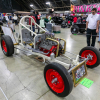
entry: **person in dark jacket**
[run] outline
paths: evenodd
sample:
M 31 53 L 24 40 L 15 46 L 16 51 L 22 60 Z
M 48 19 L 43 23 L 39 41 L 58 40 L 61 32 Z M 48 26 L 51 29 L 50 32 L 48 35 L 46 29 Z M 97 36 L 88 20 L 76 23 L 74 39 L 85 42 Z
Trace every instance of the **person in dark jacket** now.
M 39 26 L 40 22 L 40 16 L 38 12 L 39 11 L 35 11 L 35 14 L 36 22 Z
M 40 24 L 40 16 L 38 12 L 39 11 L 35 11 L 35 15 L 34 15 L 36 19 L 36 22 L 39 26 Z M 40 28 L 38 26 L 38 34 L 40 32 Z
M 49 22 L 48 15 L 46 15 L 46 18 L 44 20 L 45 23 L 48 23 Z
M 46 23 L 50 22 L 49 21 L 48 16 L 47 14 L 46 17 L 44 20 L 45 27 L 46 27 Z
M 81 17 L 78 17 L 77 23 L 81 23 Z
M 11 14 L 8 16 L 9 20 L 12 20 L 12 15 Z

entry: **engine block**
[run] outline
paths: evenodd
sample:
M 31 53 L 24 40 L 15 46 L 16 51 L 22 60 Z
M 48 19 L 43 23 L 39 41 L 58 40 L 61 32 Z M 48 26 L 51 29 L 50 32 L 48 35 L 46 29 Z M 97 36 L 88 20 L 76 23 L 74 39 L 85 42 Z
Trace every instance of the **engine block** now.
M 45 53 L 49 53 L 46 55 L 50 57 L 51 53 L 54 53 L 56 56 L 57 44 L 57 43 L 53 41 L 49 40 L 44 40 L 46 41 L 41 42 L 39 46 L 39 50 L 44 52 Z

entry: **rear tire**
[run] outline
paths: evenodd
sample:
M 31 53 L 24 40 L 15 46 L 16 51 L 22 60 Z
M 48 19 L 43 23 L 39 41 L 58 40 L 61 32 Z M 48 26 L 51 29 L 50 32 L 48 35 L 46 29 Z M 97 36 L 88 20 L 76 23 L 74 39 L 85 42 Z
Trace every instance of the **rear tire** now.
M 70 75 L 69 74 L 65 68 L 66 67 L 64 67 L 61 65 L 57 63 L 51 63 L 47 65 L 44 69 L 44 77 L 47 84 L 50 90 L 56 95 L 60 97 L 64 97 L 69 95 L 71 92 L 73 88 L 73 82 Z M 56 77 L 57 79 L 57 81 L 53 83 L 52 82 Z
M 79 54 L 82 58 L 83 57 L 88 58 L 86 57 L 90 54 L 92 57 L 93 55 L 92 60 L 88 60 L 87 63 L 86 61 L 87 67 L 92 68 L 97 67 L 100 63 L 100 54 L 99 50 L 93 47 L 86 47 L 82 49 Z
M 7 56 L 12 56 L 14 53 L 14 45 L 12 40 L 10 36 L 6 35 L 3 35 L 1 38 L 1 46 L 3 53 Z

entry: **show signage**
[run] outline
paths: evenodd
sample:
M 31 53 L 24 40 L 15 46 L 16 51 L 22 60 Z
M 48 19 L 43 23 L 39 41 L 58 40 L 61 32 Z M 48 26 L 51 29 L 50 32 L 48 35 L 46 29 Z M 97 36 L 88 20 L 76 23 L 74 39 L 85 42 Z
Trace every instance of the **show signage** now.
M 93 8 L 97 8 L 98 11 L 100 11 L 100 2 L 99 4 L 95 4 L 85 5 L 78 6 L 74 6 L 73 12 L 91 12 L 91 11 Z

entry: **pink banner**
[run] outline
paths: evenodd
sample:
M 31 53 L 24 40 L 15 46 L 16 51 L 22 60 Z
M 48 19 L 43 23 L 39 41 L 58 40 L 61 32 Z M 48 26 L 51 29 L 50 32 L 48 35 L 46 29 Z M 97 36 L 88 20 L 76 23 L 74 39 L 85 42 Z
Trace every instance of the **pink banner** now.
M 74 6 L 74 8 L 73 12 L 92 12 L 90 11 L 94 8 L 97 8 L 98 11 L 100 11 L 100 4 L 92 4 L 90 5 L 84 5 L 78 6 Z

